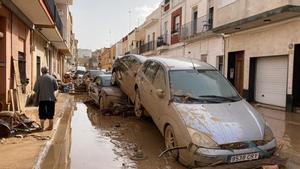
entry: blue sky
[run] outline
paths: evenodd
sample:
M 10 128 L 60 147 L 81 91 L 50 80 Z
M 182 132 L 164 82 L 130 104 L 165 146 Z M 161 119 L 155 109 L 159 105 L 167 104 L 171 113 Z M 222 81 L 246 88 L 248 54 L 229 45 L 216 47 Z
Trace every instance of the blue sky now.
M 163 0 L 74 0 L 74 4 L 70 8 L 72 12 L 73 18 L 73 29 L 79 42 L 79 48 L 83 48 L 95 50 L 103 47 L 107 47 L 112 44 L 118 41 L 124 36 L 131 30 L 135 27 L 142 24 L 146 16 L 152 12 L 159 4 Z

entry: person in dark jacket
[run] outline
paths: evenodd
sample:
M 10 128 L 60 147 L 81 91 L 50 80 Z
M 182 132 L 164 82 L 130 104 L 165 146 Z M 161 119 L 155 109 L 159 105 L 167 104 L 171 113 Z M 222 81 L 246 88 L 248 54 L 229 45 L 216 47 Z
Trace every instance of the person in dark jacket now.
M 51 75 L 48 72 L 48 68 L 46 67 L 42 67 L 41 69 L 42 75 L 36 82 L 34 87 L 34 91 L 37 95 L 38 100 L 39 104 L 39 116 L 41 124 L 42 130 L 44 129 L 44 124 L 45 120 L 49 119 L 49 127 L 45 130 L 52 130 L 53 128 L 53 119 L 55 112 L 55 101 L 56 103 L 55 91 L 57 91 L 58 87 L 56 79 Z

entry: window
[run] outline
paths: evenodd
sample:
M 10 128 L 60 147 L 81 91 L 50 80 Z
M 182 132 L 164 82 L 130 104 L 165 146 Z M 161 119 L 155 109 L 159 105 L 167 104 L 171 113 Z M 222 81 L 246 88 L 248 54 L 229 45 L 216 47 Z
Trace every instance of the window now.
M 224 69 L 224 56 L 217 56 L 216 62 L 217 60 L 216 66 L 217 70 L 219 70 L 223 75 L 224 71 L 223 73 Z
M 150 82 L 152 82 L 159 67 L 160 66 L 156 63 L 152 61 L 151 61 L 147 67 L 145 73 L 145 75 Z
M 156 89 L 160 89 L 165 90 L 166 88 L 165 72 L 163 68 L 160 66 L 156 74 L 155 80 L 154 80 L 153 84 Z
M 209 12 L 208 19 L 209 29 L 212 29 L 213 27 L 213 21 L 214 13 L 214 9 L 212 6 L 210 9 L 209 7 Z
M 26 80 L 26 63 L 25 56 L 23 52 L 18 52 L 18 59 L 19 73 L 21 81 L 21 83 L 24 83 Z
M 179 15 L 175 17 L 175 31 L 178 32 L 180 31 L 180 15 Z
M 201 59 L 199 59 L 203 62 L 206 62 L 207 64 L 207 54 L 203 54 L 202 56 L 201 54 Z

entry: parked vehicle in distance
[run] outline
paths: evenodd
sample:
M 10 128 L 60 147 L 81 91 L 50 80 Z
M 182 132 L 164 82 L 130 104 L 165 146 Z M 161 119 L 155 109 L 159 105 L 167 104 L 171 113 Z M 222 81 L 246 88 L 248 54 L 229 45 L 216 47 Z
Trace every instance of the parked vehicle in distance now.
M 272 155 L 276 148 L 276 141 L 270 128 L 262 117 L 247 101 L 243 100 L 229 82 L 215 68 L 208 64 L 196 61 L 177 59 L 154 57 L 156 58 L 149 58 L 142 66 L 137 75 L 135 97 L 135 114 L 139 117 L 143 117 L 145 110 L 150 115 L 164 137 L 166 148 L 171 150 L 168 152 L 184 164 L 191 167 L 200 166 L 206 166 L 218 163 L 232 163 L 255 160 L 268 157 Z
M 90 86 L 88 92 L 89 97 L 99 106 L 100 111 L 108 110 L 112 108 L 113 108 L 113 104 L 123 104 L 124 100 L 124 95 L 122 91 L 117 87 L 113 86 L 111 86 L 111 75 L 107 74 L 103 74 L 96 76 Z
M 129 54 L 130 55 L 126 55 L 123 57 L 117 57 L 113 65 L 112 74 L 112 85 L 118 85 L 121 89 L 130 99 L 132 101 L 134 100 L 135 92 L 134 85 L 137 72 L 141 65 L 145 62 L 147 58 L 143 56 L 139 55 Z
M 87 92 L 90 84 L 96 76 L 104 74 L 106 74 L 106 73 L 100 70 L 89 70 L 85 72 L 83 76 L 84 86 L 85 84 L 86 90 Z

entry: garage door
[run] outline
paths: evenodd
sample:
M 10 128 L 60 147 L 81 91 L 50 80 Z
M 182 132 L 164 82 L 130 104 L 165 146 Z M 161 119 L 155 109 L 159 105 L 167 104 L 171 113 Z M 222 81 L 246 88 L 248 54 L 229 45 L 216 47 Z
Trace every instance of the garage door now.
M 258 58 L 257 61 L 256 75 L 255 90 L 255 100 L 258 102 L 277 106 L 284 107 L 286 106 L 286 102 L 287 80 L 288 56 L 278 56 L 276 57 L 268 57 Z

